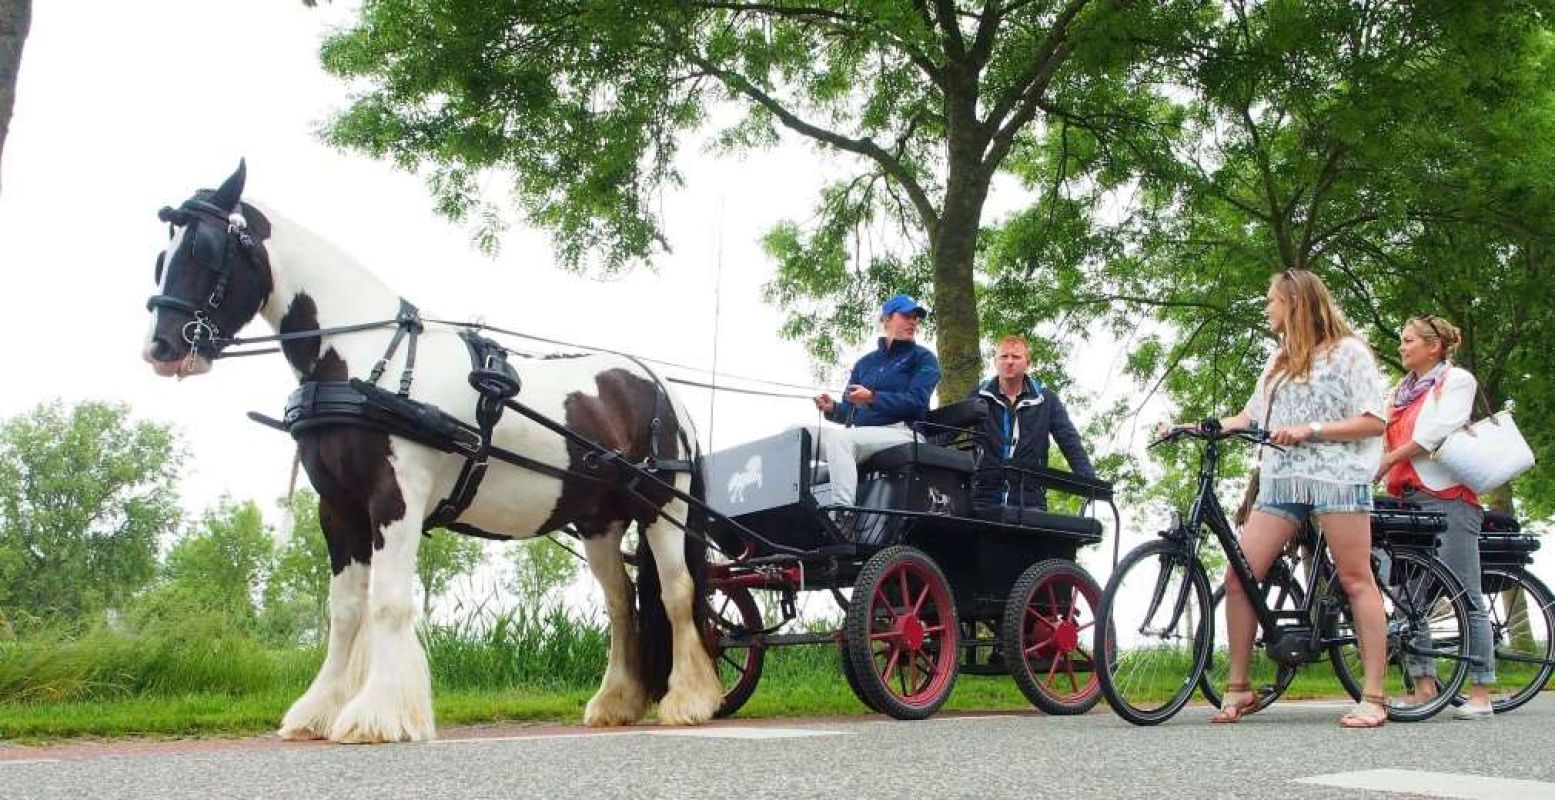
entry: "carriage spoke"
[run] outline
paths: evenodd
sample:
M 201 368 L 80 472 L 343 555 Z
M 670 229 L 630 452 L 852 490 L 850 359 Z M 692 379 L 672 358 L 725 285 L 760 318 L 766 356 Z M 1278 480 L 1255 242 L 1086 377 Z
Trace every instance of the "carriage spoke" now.
M 930 593 L 930 587 L 926 583 L 918 597 L 913 603 L 909 613 L 916 616 L 921 614 L 921 611 L 925 602 L 928 598 Z
M 1069 658 L 1065 657 L 1064 660 L 1065 672 L 1067 673 L 1071 689 L 1071 693 L 1078 695 L 1080 688 L 1074 668 L 1074 664 Z
M 886 595 L 884 585 L 876 593 L 876 608 L 885 611 L 889 616 L 889 620 L 894 621 L 900 617 L 895 607 Z
M 1023 653 L 1029 657 L 1036 656 L 1041 649 L 1050 645 L 1054 642 L 1054 637 L 1050 637 L 1040 641 L 1024 649 Z
M 888 683 L 897 672 L 900 662 L 901 648 L 893 647 L 888 650 L 889 657 L 885 666 L 881 673 L 884 680 Z

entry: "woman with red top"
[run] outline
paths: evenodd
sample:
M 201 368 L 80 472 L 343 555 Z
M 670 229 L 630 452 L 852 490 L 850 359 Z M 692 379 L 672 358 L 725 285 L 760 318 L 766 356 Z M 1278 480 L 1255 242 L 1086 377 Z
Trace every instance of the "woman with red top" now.
M 1407 321 L 1401 333 L 1399 352 L 1406 375 L 1391 393 L 1385 437 L 1386 449 L 1378 474 L 1389 493 L 1428 511 L 1443 513 L 1448 527 L 1439 540 L 1438 558 L 1450 568 L 1466 589 L 1472 608 L 1469 616 L 1471 688 L 1468 702 L 1454 712 L 1457 719 L 1487 719 L 1493 714 L 1489 691 L 1495 680 L 1493 647 L 1485 600 L 1480 588 L 1479 534 L 1484 513 L 1476 495 L 1429 455 L 1454 431 L 1468 423 L 1478 383 L 1471 373 L 1453 365 L 1450 358 L 1462 341 L 1457 326 L 1428 314 Z M 1409 671 L 1412 677 L 1434 676 L 1431 660 L 1410 658 Z M 1435 695 L 1435 681 L 1417 681 L 1416 701 Z

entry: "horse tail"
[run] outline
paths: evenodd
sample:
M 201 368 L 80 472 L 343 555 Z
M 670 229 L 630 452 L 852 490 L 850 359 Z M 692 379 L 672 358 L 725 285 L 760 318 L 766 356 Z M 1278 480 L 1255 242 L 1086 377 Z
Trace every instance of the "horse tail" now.
M 640 535 L 637 546 L 638 652 L 642 681 L 650 700 L 657 701 L 666 694 L 673 663 L 673 636 L 672 625 L 663 603 L 662 588 L 654 555 L 646 535 Z M 694 624 L 699 632 L 705 629 L 709 614 L 707 599 L 709 587 L 705 518 L 695 507 L 688 509 L 683 539 L 685 564 L 693 583 L 692 610 Z M 705 487 L 702 475 L 702 460 L 699 453 L 692 460 L 693 465 L 690 494 L 699 501 L 705 500 Z

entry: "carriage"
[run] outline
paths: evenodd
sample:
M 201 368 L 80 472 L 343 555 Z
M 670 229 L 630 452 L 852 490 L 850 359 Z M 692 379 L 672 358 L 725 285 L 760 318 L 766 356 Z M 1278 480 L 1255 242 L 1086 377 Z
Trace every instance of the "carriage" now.
M 1028 699 L 1049 714 L 1077 714 L 1090 710 L 1100 695 L 1085 631 L 1091 625 L 1101 589 L 1075 559 L 1080 548 L 1102 541 L 1104 523 L 1092 513 L 1107 506 L 1116 532 L 1118 518 L 1110 484 L 1055 470 L 1029 470 L 1001 463 L 1012 482 L 1030 482 L 1074 498 L 1067 514 L 1031 507 L 973 505 L 972 477 L 983 456 L 974 434 L 986 408 L 975 399 L 939 408 L 915 426 L 914 440 L 880 452 L 859 465 L 859 504 L 847 507 L 832 505 L 827 466 L 816 461 L 812 430 L 798 428 L 711 454 L 705 464 L 709 539 L 728 558 L 716 558 L 710 568 L 706 636 L 726 691 L 718 715 L 734 714 L 755 692 L 768 648 L 815 644 L 837 647 L 841 672 L 857 697 L 869 708 L 899 719 L 926 719 L 946 701 L 960 672 L 988 674 L 1008 672 Z M 806 592 L 828 592 L 845 615 L 834 630 L 786 631 L 797 620 L 798 596 Z M 763 618 L 755 592 L 770 592 L 774 619 Z
M 927 718 L 944 703 L 960 670 L 1009 671 L 1033 702 L 1053 713 L 1078 713 L 1096 702 L 1096 674 L 1080 633 L 1091 623 L 1100 590 L 1074 561 L 1078 548 L 1101 540 L 1103 525 L 1089 514 L 972 505 L 971 482 L 980 459 L 973 435 L 981 405 L 955 404 L 919 424 L 916 439 L 861 464 L 861 501 L 854 507 L 836 508 L 807 432 L 795 431 L 701 458 L 685 407 L 644 360 L 610 351 L 509 363 L 510 350 L 483 333 L 522 334 L 479 324 L 432 318 L 320 237 L 243 198 L 247 170 L 242 164 L 223 184 L 158 212 L 170 239 L 156 261 L 143 358 L 159 376 L 180 378 L 207 373 L 217 359 L 279 351 L 298 378 L 282 419 L 249 415 L 294 437 L 301 466 L 320 495 L 320 521 L 330 558 L 330 635 L 320 672 L 282 719 L 281 736 L 355 742 L 422 740 L 435 737 L 430 672 L 415 632 L 411 581 L 421 534 L 434 526 L 496 539 L 525 539 L 561 530 L 577 535 L 604 596 L 611 629 L 606 670 L 582 717 L 589 726 L 633 725 L 656 700 L 661 723 L 693 725 L 737 709 L 753 692 L 768 647 L 813 643 L 839 646 L 844 675 L 865 704 L 898 718 Z M 1119 523 L 1109 484 L 1050 471 L 1002 466 L 1018 484 L 1029 481 L 1079 497 L 1078 510 L 1112 507 L 1115 533 Z M 847 611 L 839 630 L 788 633 L 800 592 L 829 591 Z M 627 526 L 639 532 L 636 586 L 629 582 L 620 547 Z M 777 596 L 780 619 L 762 619 L 756 591 Z M 233 335 L 260 317 L 275 334 L 244 338 Z

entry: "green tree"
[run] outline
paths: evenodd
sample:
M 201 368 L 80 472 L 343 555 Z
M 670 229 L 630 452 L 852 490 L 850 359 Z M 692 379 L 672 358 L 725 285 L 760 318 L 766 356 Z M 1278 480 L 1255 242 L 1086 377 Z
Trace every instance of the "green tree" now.
M 254 501 L 236 502 L 224 497 L 215 507 L 207 511 L 185 536 L 170 549 L 163 568 L 169 586 L 196 601 L 201 608 L 219 613 L 247 629 L 252 629 L 258 622 L 257 600 L 272 570 L 276 547 L 274 539 Z
M 1215 10 L 1210 0 L 997 0 L 980 4 L 910 1 L 586 0 L 377 0 L 364 5 L 358 23 L 325 42 L 325 68 L 360 87 L 354 103 L 327 128 L 328 141 L 428 171 L 439 209 L 452 217 L 500 218 L 477 188 L 485 172 L 513 172 L 513 193 L 530 222 L 551 230 L 565 265 L 616 270 L 664 246 L 653 198 L 680 179 L 674 163 L 683 136 L 711 122 L 710 107 L 726 103 L 744 114 L 715 133 L 716 146 L 735 151 L 770 146 L 786 131 L 839 158 L 851 173 L 822 192 L 815 227 L 780 223 L 766 239 L 780 271 L 768 294 L 793 313 L 781 331 L 804 340 L 822 361 L 838 359 L 837 339 L 858 340 L 875 302 L 889 291 L 931 289 L 945 391 L 957 395 L 972 387 L 981 368 L 974 268 L 985 201 L 1011 154 L 1029 148 L 1051 107 L 1073 96 L 1119 100 L 1154 91 L 1147 64 L 1190 43 Z
M 77 617 L 121 604 L 151 581 L 155 573 L 157 541 L 176 527 L 180 516 L 173 482 L 183 457 L 176 436 L 168 426 L 131 419 L 127 406 L 89 401 L 68 407 L 56 400 L 0 423 L 0 608 L 19 610 L 31 615 Z
M 551 600 L 574 579 L 584 564 L 574 553 L 567 550 L 556 540 L 543 541 L 537 540 L 512 543 L 508 550 L 508 557 L 514 570 L 508 585 L 528 606 L 540 606 Z
M 1316 0 L 1309 2 L 1227 2 L 1223 19 L 1201 45 L 1184 52 L 1172 78 L 1188 90 L 1175 102 L 1119 117 L 1080 105 L 1053 111 L 1064 120 L 1032 155 L 1027 178 L 1066 174 L 1065 187 L 990 235 L 990 316 L 1029 326 L 1080 327 L 1101 320 L 1130 347 L 1129 372 L 1179 402 L 1183 419 L 1238 408 L 1270 344 L 1262 317 L 1262 291 L 1272 271 L 1301 266 L 1319 270 L 1385 364 L 1397 365 L 1393 344 L 1404 318 L 1429 311 L 1454 319 L 1467 333 L 1459 361 L 1478 375 L 1492 404 L 1515 396 L 1540 458 L 1554 457 L 1548 361 L 1555 320 L 1543 312 L 1554 298 L 1555 169 L 1550 2 L 1500 2 L 1466 5 L 1439 0 L 1405 4 Z M 1548 515 L 1555 497 L 1549 474 L 1534 474 L 1517 483 L 1529 511 Z M 1133 198 L 1122 223 L 1101 225 L 1099 209 Z
M 422 588 L 423 616 L 429 614 L 434 599 L 440 596 L 454 579 L 471 573 L 483 560 L 484 551 L 481 540 L 442 529 L 434 529 L 428 537 L 423 538 L 417 556 L 417 575 Z
M 328 628 L 328 601 L 332 574 L 327 546 L 319 521 L 317 494 L 307 490 L 300 490 L 280 501 L 291 520 L 291 527 L 276 556 L 274 566 L 264 587 L 261 627 L 266 639 L 277 643 L 322 642 Z
M 29 31 L 31 18 L 31 0 L 0 0 L 0 157 L 3 154 L 13 110 L 23 48 Z

